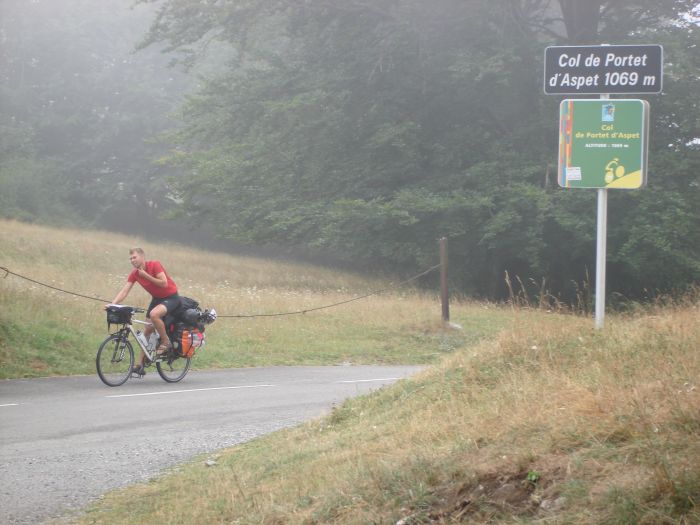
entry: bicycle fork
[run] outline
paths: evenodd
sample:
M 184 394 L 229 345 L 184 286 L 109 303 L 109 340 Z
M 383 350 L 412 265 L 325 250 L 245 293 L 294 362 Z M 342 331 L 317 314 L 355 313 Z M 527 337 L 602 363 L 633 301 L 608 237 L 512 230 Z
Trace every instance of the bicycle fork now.
M 126 342 L 126 336 L 122 335 L 117 342 L 113 352 L 111 360 L 112 364 L 121 362 L 124 360 L 127 347 Z

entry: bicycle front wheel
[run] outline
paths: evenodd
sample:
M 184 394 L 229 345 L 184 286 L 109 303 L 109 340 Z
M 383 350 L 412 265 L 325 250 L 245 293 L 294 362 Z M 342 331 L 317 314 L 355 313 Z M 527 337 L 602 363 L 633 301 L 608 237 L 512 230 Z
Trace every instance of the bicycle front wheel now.
M 107 385 L 113 387 L 120 386 L 128 380 L 131 374 L 134 362 L 134 352 L 131 343 L 125 338 L 117 334 L 112 334 L 102 343 L 98 350 L 96 357 L 96 366 L 97 372 L 101 380 Z
M 184 378 L 190 368 L 191 358 L 180 357 L 170 354 L 163 357 L 163 361 L 156 361 L 156 367 L 159 374 L 166 382 L 174 383 L 179 381 Z

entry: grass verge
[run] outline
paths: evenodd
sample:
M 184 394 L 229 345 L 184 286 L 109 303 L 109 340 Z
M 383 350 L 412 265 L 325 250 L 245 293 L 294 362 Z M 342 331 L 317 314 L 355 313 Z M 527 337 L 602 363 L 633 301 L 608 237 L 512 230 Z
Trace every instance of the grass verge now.
M 219 453 L 214 467 L 206 467 L 204 457 L 152 482 L 112 493 L 81 517 L 79 523 L 100 523 L 371 524 L 477 523 L 674 524 L 700 523 L 700 441 L 700 398 L 697 380 L 700 376 L 700 309 L 696 303 L 633 316 L 609 317 L 606 330 L 593 332 L 590 319 L 526 311 L 519 311 L 512 326 L 497 337 L 457 351 L 420 376 L 367 396 L 346 402 L 327 417 Z
M 128 248 L 140 244 L 149 258 L 161 260 L 184 294 L 196 298 L 204 307 L 215 308 L 221 314 L 261 314 L 303 310 L 343 301 L 391 285 L 386 281 L 314 266 L 279 262 L 194 250 L 180 246 L 151 244 L 138 239 L 103 232 L 56 229 L 10 221 L 0 221 L 0 239 L 4 248 L 0 266 L 49 285 L 93 297 L 111 300 L 123 285 L 129 271 Z M 248 319 L 220 319 L 207 330 L 207 346 L 196 354 L 194 368 L 339 364 L 421 364 L 433 362 L 459 347 L 497 332 L 507 323 L 510 313 L 486 305 L 466 302 L 453 304 L 453 320 L 464 325 L 464 331 L 445 330 L 439 321 L 440 307 L 437 295 L 424 294 L 407 286 L 338 307 L 302 315 Z M 0 378 L 9 378 L 94 373 L 94 356 L 107 331 L 103 303 L 61 293 L 10 275 L 0 281 Z M 147 307 L 150 297 L 136 285 L 125 303 Z

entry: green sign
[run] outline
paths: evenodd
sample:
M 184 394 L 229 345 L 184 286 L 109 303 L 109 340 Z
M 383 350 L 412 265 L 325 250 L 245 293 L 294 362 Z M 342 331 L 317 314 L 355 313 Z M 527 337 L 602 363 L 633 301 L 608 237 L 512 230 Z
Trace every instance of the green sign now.
M 560 111 L 559 165 L 558 176 L 560 186 L 568 188 L 613 188 L 634 189 L 642 187 L 646 182 L 649 104 L 642 100 L 616 99 L 566 99 L 561 102 Z

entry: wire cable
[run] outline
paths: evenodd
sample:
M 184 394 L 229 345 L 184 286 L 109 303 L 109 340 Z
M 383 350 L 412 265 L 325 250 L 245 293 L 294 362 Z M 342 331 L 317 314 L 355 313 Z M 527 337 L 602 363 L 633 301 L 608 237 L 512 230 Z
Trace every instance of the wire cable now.
M 11 271 L 5 267 L 0 267 L 0 271 L 1 270 L 7 273 L 2 277 L 5 278 L 10 274 L 33 283 L 42 286 L 58 291 L 75 296 L 87 299 L 98 301 L 105 303 L 109 303 L 111 301 L 95 297 L 93 297 L 84 295 L 66 290 L 41 282 L 35 280 L 30 278 Z
M 379 294 L 384 292 L 401 286 L 417 279 L 433 271 L 442 265 L 438 264 L 412 277 L 398 283 L 385 288 L 373 291 L 369 293 L 346 300 L 327 305 L 307 309 L 276 313 L 262 314 L 236 315 L 217 315 L 217 318 L 244 318 L 267 317 L 274 317 L 294 315 L 304 314 L 311 312 L 330 308 L 345 304 Z
M 397 288 L 426 275 L 441 267 L 441 264 L 438 264 L 418 274 L 390 286 L 370 292 L 366 294 L 342 301 L 327 305 L 307 309 L 284 312 L 260 314 L 217 315 L 217 319 L 224 318 L 246 318 L 269 317 L 278 317 L 305 314 L 309 312 L 317 311 L 332 308 L 382 293 L 389 290 Z M 38 285 L 46 287 L 57 291 L 86 299 L 109 303 L 109 300 L 88 296 L 56 287 L 30 278 L 12 271 L 5 267 L 0 266 L 0 270 L 5 271 L 4 279 L 10 274 Z

